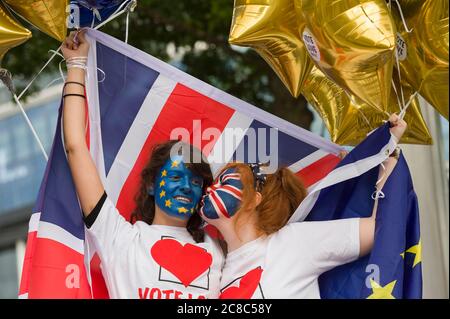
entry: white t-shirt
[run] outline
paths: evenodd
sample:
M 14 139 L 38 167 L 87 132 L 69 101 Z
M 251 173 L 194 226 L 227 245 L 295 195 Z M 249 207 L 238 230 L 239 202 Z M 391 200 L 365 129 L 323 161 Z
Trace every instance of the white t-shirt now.
M 358 258 L 360 249 L 359 244 L 359 218 L 354 218 L 330 221 L 290 223 L 277 232 L 268 236 L 264 236 L 246 244 L 234 251 L 228 253 L 222 274 L 220 298 L 227 299 L 242 298 L 240 299 L 283 298 L 289 299 L 298 298 L 305 299 L 320 298 L 318 279 L 319 275 L 335 267 L 352 261 Z
M 101 269 L 111 298 L 154 299 L 189 299 L 218 298 L 221 273 L 224 261 L 224 257 L 220 246 L 213 240 L 205 234 L 205 243 L 196 243 L 186 228 L 160 225 L 150 225 L 139 221 L 132 225 L 121 216 L 113 203 L 105 194 L 102 198 L 104 202 L 87 230 L 88 236 L 92 239 L 101 261 Z

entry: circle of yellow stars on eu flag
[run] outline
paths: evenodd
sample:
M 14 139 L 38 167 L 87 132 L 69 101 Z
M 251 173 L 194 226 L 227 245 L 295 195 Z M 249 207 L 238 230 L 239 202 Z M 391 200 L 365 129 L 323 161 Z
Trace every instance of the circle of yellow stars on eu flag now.
M 161 177 L 162 179 L 159 184 L 159 187 L 162 188 L 166 185 L 166 180 L 165 182 L 164 177 L 167 177 L 167 170 L 164 169 L 161 173 Z M 185 214 L 189 212 L 189 210 L 183 207 L 179 207 L 178 210 L 179 213 L 181 213 Z M 165 207 L 171 208 L 172 203 L 170 199 L 166 199 L 165 202 Z M 159 194 L 159 195 L 161 199 L 166 196 L 166 192 L 163 188 Z M 179 163 L 178 161 L 173 161 L 171 164 L 171 168 L 178 167 Z M 190 212 L 193 213 L 194 211 L 193 207 L 192 209 L 191 207 Z
M 373 293 L 366 298 L 369 299 L 395 299 L 392 293 L 396 284 L 397 280 L 394 280 L 383 286 L 378 283 L 374 280 L 370 279 L 371 288 Z M 420 238 L 418 244 L 414 245 L 407 249 L 399 255 L 404 259 L 406 253 L 411 253 L 415 255 L 415 256 L 412 268 L 421 262 L 422 248 L 421 241 Z

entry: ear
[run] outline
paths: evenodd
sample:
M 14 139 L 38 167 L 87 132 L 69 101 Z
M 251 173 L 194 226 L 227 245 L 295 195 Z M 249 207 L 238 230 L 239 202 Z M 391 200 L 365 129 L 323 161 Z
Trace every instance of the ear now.
M 256 192 L 255 195 L 255 207 L 256 207 L 261 203 L 262 199 L 262 194 L 260 192 Z
M 148 190 L 148 194 L 152 196 L 154 196 L 154 188 L 152 184 Z

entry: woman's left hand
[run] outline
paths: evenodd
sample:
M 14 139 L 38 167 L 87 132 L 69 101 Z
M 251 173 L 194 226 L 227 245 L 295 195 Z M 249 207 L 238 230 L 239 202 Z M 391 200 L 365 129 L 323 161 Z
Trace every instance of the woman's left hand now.
M 390 115 L 389 122 L 391 123 L 391 127 L 390 130 L 393 135 L 399 140 L 400 140 L 406 130 L 407 126 L 407 123 L 396 114 L 395 113 Z

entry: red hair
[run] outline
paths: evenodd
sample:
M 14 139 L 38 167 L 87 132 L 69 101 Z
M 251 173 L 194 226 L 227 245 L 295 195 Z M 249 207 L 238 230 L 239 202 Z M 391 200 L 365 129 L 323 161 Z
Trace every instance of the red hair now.
M 257 216 L 256 221 L 257 230 L 260 235 L 264 234 L 269 235 L 277 231 L 283 227 L 308 193 L 301 180 L 287 168 L 279 168 L 275 173 L 267 175 L 267 179 L 261 191 L 261 202 L 256 206 L 255 199 L 256 195 L 256 191 L 254 187 L 254 179 L 252 171 L 250 167 L 243 163 L 230 163 L 221 170 L 223 171 L 229 168 L 236 168 L 240 174 L 243 185 L 243 192 L 241 205 L 235 220 L 235 225 L 237 228 L 249 213 L 256 212 Z

